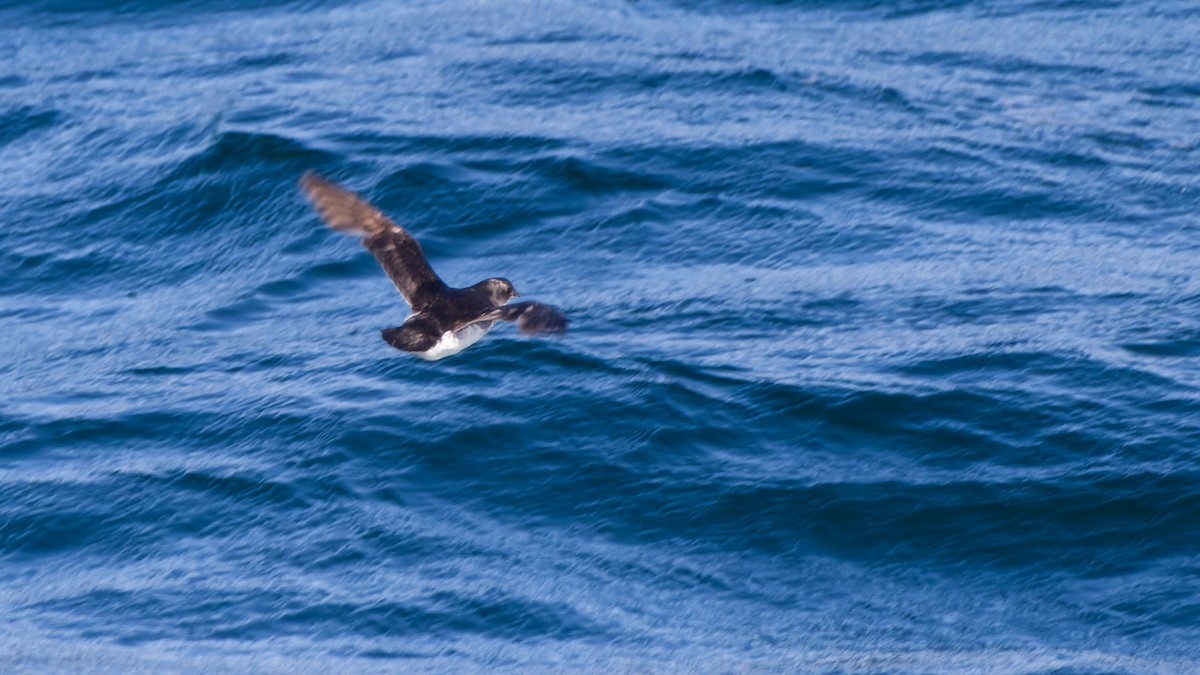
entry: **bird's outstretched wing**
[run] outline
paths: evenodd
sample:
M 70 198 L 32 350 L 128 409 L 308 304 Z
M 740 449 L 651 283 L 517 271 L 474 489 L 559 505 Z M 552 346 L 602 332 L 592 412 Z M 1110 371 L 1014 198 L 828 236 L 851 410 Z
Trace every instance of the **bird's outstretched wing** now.
M 417 241 L 404 229 L 385 216 L 376 208 L 360 196 L 312 172 L 307 172 L 301 177 L 300 185 L 327 225 L 340 232 L 363 235 L 362 243 L 376 258 L 404 298 L 414 310 L 420 311 L 437 292 L 447 287 L 431 268 Z
M 556 335 L 564 334 L 567 330 L 569 321 L 563 313 L 554 307 L 536 302 L 527 301 L 504 305 L 487 312 L 475 321 L 515 321 L 520 332 L 527 335 L 542 333 Z

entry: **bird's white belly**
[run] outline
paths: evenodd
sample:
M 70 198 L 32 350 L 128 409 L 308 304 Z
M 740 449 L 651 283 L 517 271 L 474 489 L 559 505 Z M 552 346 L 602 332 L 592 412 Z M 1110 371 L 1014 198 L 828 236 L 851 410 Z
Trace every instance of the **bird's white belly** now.
M 435 345 L 423 352 L 412 352 L 417 356 L 426 360 L 437 360 L 457 353 L 465 349 L 481 339 L 492 326 L 491 322 L 472 324 L 456 332 L 446 331 Z

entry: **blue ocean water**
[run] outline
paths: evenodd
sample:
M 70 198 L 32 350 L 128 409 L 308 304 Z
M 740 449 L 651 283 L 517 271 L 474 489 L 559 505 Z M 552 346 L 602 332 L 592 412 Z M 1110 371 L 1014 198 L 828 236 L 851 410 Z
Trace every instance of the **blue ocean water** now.
M 655 0 L 289 1 L 45 0 L 0 4 L 0 671 L 510 671 L 1195 672 L 1200 669 L 1200 10 L 1196 2 L 1081 0 Z M 296 186 L 309 168 L 346 182 L 416 233 L 440 275 L 457 286 L 498 274 L 572 316 L 572 331 L 561 340 L 524 339 L 503 325 L 461 355 L 429 364 L 387 347 L 377 332 L 402 320 L 407 308 L 365 249 L 322 226 Z

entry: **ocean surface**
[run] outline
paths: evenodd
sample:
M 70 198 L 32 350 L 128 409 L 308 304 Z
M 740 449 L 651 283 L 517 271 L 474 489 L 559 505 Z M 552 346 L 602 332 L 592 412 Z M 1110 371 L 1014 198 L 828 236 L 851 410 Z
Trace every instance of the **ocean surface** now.
M 1024 0 L 517 0 L 327 1 L 0 0 L 0 672 L 1089 672 L 1200 672 L 1200 3 L 1194 1 Z M 563 339 L 527 339 L 503 324 L 466 352 L 431 364 L 388 347 L 378 330 L 401 323 L 408 309 L 367 250 L 321 224 L 296 183 L 311 168 L 363 193 L 418 237 L 437 271 L 454 286 L 500 274 L 573 320 Z

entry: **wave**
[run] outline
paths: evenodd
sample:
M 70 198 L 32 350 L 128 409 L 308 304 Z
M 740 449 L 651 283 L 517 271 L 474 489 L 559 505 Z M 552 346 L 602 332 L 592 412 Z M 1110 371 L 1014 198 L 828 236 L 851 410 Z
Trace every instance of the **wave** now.
M 320 7 L 335 7 L 343 3 L 333 0 L 252 0 L 232 8 L 227 4 L 213 0 L 201 0 L 197 2 L 182 2 L 178 0 L 112 0 L 104 3 L 88 2 L 84 0 L 37 0 L 33 2 L 0 1 L 0 12 L 10 12 L 18 23 L 57 26 L 77 24 L 87 22 L 94 25 L 98 21 L 105 23 L 139 23 L 156 20 L 175 22 L 186 16 L 240 13 L 244 14 L 289 11 L 303 12 Z
M 0 573 L 15 591 L 7 616 L 18 666 L 43 671 L 51 657 L 130 670 L 298 662 L 335 669 L 709 670 L 754 665 L 771 670 L 970 670 L 1068 667 L 1184 671 L 1195 662 L 1196 463 L 1200 413 L 1190 117 L 1197 88 L 1167 67 L 1191 45 L 1175 24 L 1191 10 L 1072 2 L 665 2 L 508 5 L 257 3 L 238 9 L 147 0 L 91 6 L 59 1 L 0 5 L 0 20 L 15 27 L 0 66 L 0 150 L 11 173 L 0 201 Z M 563 340 L 525 339 L 503 324 L 463 355 L 430 364 L 383 344 L 378 330 L 401 322 L 409 310 L 367 250 L 323 226 L 296 186 L 310 168 L 348 184 L 416 234 L 439 273 L 457 286 L 499 274 L 573 319 Z

